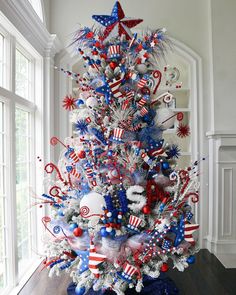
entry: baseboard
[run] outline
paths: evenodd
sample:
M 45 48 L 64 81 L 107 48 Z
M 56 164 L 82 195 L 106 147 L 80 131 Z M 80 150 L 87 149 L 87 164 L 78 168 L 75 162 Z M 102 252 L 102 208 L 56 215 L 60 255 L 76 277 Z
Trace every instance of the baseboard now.
M 224 266 L 226 268 L 236 268 L 236 254 L 215 254 L 215 255 L 218 259 Z
M 227 268 L 236 268 L 236 240 L 215 240 L 208 236 L 204 238 L 204 247 L 206 248 L 217 257 L 222 264 Z

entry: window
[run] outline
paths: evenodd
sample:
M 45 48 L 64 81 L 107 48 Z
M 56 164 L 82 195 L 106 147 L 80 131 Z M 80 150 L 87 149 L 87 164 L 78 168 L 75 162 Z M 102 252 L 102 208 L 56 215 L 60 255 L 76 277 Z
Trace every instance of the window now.
M 27 58 L 17 47 L 16 52 L 16 56 L 15 61 L 16 59 L 15 70 L 16 70 L 15 75 L 15 93 L 24 98 L 28 99 L 32 100 L 33 99 L 30 99 L 31 81 L 31 76 L 30 78 L 31 70 L 31 65 L 32 63 L 29 58 Z
M 38 14 L 39 18 L 43 21 L 42 5 L 40 0 L 28 0 L 37 14 Z
M 5 167 L 5 113 L 5 107 L 4 103 L 0 99 L 0 290 L 6 287 L 7 283 L 7 272 L 6 249 L 6 233 L 5 210 L 6 194 L 5 185 L 5 172 L 6 174 Z
M 4 37 L 0 32 L 0 86 L 3 86 L 3 79 L 4 63 Z
M 16 211 L 17 217 L 17 236 L 18 270 L 21 275 L 25 271 L 25 267 L 29 264 L 29 261 L 32 256 L 32 241 L 31 236 L 33 219 L 32 212 L 31 208 L 32 204 L 31 192 L 33 180 L 31 152 L 32 133 L 30 124 L 31 114 L 27 111 L 18 107 L 17 107 L 15 111 L 15 128 L 16 160 L 15 164 L 16 170 Z
M 38 131 L 42 126 L 41 115 L 42 105 L 42 79 L 43 65 L 42 58 L 37 52 L 20 34 L 9 22 L 4 16 L 0 14 L 0 91 L 0 294 L 8 294 L 19 282 L 35 263 L 39 264 L 37 238 L 40 234 L 37 225 L 37 209 L 34 205 L 35 201 L 33 197 L 36 194 L 40 195 L 41 191 L 38 190 L 39 184 L 42 183 L 43 169 L 41 174 L 35 169 L 36 153 L 43 150 L 43 141 L 41 132 L 38 132 L 37 139 L 37 146 L 35 143 L 35 125 Z M 2 27 L 4 34 L 1 34 Z M 5 47 L 7 54 L 5 55 Z

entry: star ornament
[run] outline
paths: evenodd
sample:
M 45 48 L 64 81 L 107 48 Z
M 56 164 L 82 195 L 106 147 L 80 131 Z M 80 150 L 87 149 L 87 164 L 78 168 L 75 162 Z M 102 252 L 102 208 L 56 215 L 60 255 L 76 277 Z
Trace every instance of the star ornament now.
M 136 19 L 126 18 L 123 10 L 119 2 L 117 1 L 113 7 L 111 15 L 94 15 L 91 17 L 102 25 L 106 27 L 106 28 L 103 33 L 102 40 L 118 36 L 125 35 L 127 40 L 133 39 L 132 38 L 132 33 L 130 29 L 134 27 L 143 21 L 142 19 Z
M 75 251 L 78 256 L 80 259 L 80 263 L 78 267 L 78 274 L 82 274 L 85 271 L 89 269 L 89 251 L 75 250 L 77 251 Z

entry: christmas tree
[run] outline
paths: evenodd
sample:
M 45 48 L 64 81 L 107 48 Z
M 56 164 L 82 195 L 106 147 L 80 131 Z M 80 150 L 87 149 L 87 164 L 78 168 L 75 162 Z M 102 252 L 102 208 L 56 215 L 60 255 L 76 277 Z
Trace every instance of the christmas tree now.
M 143 20 L 126 18 L 119 2 L 116 2 L 110 15 L 94 15 L 93 19 L 100 24 L 92 28 L 84 27 L 76 32 L 71 45 L 84 61 L 86 71 L 83 75 L 59 68 L 76 82 L 80 93 L 78 97 L 66 96 L 63 101 L 63 107 L 70 112 L 70 117 L 76 136 L 67 138 L 62 142 L 56 136 L 51 139 L 51 145 L 60 144 L 63 149 L 58 165 L 50 163 L 45 166 L 46 173 L 56 172 L 56 179 L 49 188 L 47 194 L 43 194 L 44 202 L 51 204 L 51 217 L 46 216 L 42 219 L 47 233 L 45 266 L 50 270 L 49 276 L 58 275 L 64 271 L 70 272 L 76 287 L 76 294 L 86 294 L 92 287 L 94 291 L 110 289 L 119 294 L 124 294 L 128 288 L 134 288 L 138 292 L 142 291 L 144 275 L 157 279 L 161 272 L 167 272 L 170 263 L 181 272 L 196 260 L 194 255 L 197 251 L 194 235 L 199 226 L 194 223 L 190 204 L 198 202 L 198 160 L 185 169 L 177 169 L 176 165 L 180 152 L 177 144 L 169 144 L 163 140 L 163 132 L 174 124 L 175 120 L 179 121 L 176 135 L 183 137 L 189 135 L 189 127 L 181 123 L 184 114 L 174 112 L 164 105 L 171 103 L 173 96 L 169 91 L 162 93 L 159 89 L 163 73 L 159 67 L 160 61 L 173 46 L 164 29 L 148 30 L 141 34 L 132 33 L 131 29 Z M 165 84 L 170 87 L 176 81 L 173 71 Z

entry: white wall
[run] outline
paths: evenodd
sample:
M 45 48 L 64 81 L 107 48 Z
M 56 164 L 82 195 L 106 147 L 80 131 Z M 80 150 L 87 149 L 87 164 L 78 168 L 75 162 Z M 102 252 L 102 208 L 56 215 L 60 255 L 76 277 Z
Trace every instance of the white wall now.
M 236 133 L 236 117 L 234 114 L 236 105 L 236 101 L 234 93 L 234 86 L 236 79 L 236 39 L 235 35 L 236 21 L 234 14 L 236 10 L 236 0 L 174 0 L 150 0 L 146 1 L 140 0 L 120 0 L 122 6 L 127 16 L 141 18 L 145 21 L 138 26 L 142 28 L 148 27 L 153 28 L 166 27 L 169 33 L 169 35 L 182 42 L 195 51 L 202 59 L 203 73 L 202 78 L 203 104 L 200 108 L 199 120 L 201 124 L 200 137 L 201 144 L 200 151 L 200 156 L 209 156 L 208 138 L 204 135 L 210 130 L 214 133 L 220 134 L 219 130 L 226 134 L 231 129 L 231 135 Z M 50 27 L 51 33 L 56 33 L 62 42 L 67 45 L 73 32 L 76 28 L 76 24 L 80 23 L 83 25 L 90 26 L 94 23 L 91 17 L 94 14 L 110 14 L 114 1 L 106 0 L 43 0 L 50 1 Z M 213 239 L 217 244 L 217 232 L 215 236 L 208 228 L 215 220 L 214 212 L 210 209 L 215 207 L 215 200 L 213 194 L 213 186 L 218 183 L 217 174 L 208 178 L 209 167 L 215 167 L 212 161 L 216 161 L 216 157 L 211 157 L 203 164 L 202 178 L 201 182 L 202 188 L 202 194 L 200 204 L 202 213 L 201 220 L 203 247 L 206 246 L 211 250 L 216 252 L 215 248 L 210 247 L 208 242 L 212 243 Z M 62 126 L 66 122 L 56 122 L 56 126 Z M 63 121 L 61 113 L 58 120 Z M 217 153 L 211 149 L 210 153 Z M 232 156 L 232 161 L 236 161 Z
M 49 32 L 51 32 L 50 28 L 51 20 L 51 13 L 50 0 L 42 0 L 42 7 L 44 15 L 45 24 L 48 31 Z
M 235 18 L 236 8 L 236 0 L 230 0 L 223 1 L 219 0 L 214 0 L 212 3 L 212 34 L 213 56 L 214 92 L 215 111 L 215 130 L 236 130 L 236 111 L 235 113 L 236 101 L 235 87 L 236 81 L 236 16 Z

